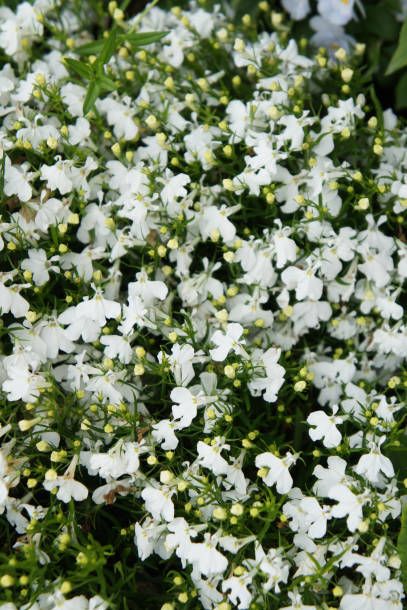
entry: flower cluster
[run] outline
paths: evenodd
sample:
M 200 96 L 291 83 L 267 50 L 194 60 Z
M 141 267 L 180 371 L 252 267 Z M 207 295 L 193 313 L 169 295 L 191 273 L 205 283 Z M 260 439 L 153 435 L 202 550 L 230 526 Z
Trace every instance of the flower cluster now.
M 407 246 L 402 224 L 407 204 L 407 132 L 391 110 L 383 110 L 365 86 L 362 53 L 337 52 L 336 57 L 290 38 L 289 26 L 262 1 L 258 24 L 248 14 L 236 25 L 220 7 L 152 8 L 129 20 L 113 1 L 104 17 L 124 34 L 124 41 L 103 70 L 115 91 L 103 91 L 88 114 L 83 112 L 87 78 L 69 70 L 73 60 L 88 68 L 97 61 L 96 55 L 83 55 L 81 47 L 92 41 L 93 2 L 38 0 L 0 11 L 0 49 L 6 60 L 0 72 L 1 217 L 0 230 L 1 385 L 0 522 L 6 534 L 0 557 L 1 610 L 136 608 L 142 594 L 145 608 L 225 610 L 309 610 L 402 609 L 404 597 L 396 543 L 403 498 L 403 449 L 406 445 L 403 397 L 407 344 L 401 296 L 407 271 Z M 142 48 L 132 46 L 130 32 L 167 31 L 161 42 Z M 344 15 L 354 4 L 342 1 Z
M 353 35 L 347 31 L 346 26 L 359 21 L 363 24 L 362 28 L 367 25 L 366 3 L 361 0 L 317 0 L 315 12 L 309 0 L 281 0 L 282 7 L 293 21 L 301 21 L 306 19 L 312 31 L 311 40 L 313 44 L 336 50 L 341 47 L 346 50 L 358 44 Z M 372 16 L 380 22 L 381 14 L 387 15 L 391 23 L 405 20 L 407 13 L 407 1 L 399 0 L 395 2 L 389 1 L 372 7 Z M 377 29 L 377 25 L 373 24 L 373 30 Z

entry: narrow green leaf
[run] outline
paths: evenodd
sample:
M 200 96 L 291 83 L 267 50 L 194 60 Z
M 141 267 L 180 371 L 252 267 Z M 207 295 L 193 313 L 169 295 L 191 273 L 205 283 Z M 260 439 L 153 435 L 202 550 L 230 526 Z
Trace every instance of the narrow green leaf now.
M 105 40 L 104 39 L 100 39 L 80 46 L 74 49 L 75 53 L 81 56 L 82 55 L 88 55 L 101 53 L 100 52 L 105 42 Z
M 92 109 L 101 91 L 101 88 L 99 82 L 95 80 L 90 82 L 84 101 L 83 106 L 83 111 L 85 115 Z
M 396 86 L 395 92 L 396 102 L 396 108 L 398 109 L 407 108 L 407 73 L 404 73 L 399 80 Z
M 398 44 L 396 50 L 391 59 L 388 66 L 386 71 L 386 75 L 390 75 L 401 68 L 407 65 L 407 19 L 403 24 L 399 36 Z
M 146 45 L 151 44 L 158 41 L 168 34 L 168 32 L 144 32 L 142 33 L 130 32 L 122 36 L 124 41 L 129 43 L 135 46 L 142 46 Z
M 104 41 L 104 43 L 99 56 L 97 60 L 97 64 L 99 68 L 103 68 L 103 67 L 110 59 L 113 55 L 119 43 L 117 33 L 117 29 L 113 28 L 110 33 L 108 37 Z
M 400 557 L 401 561 L 401 578 L 405 589 L 407 589 L 407 506 L 405 506 L 402 513 L 401 523 L 401 527 L 398 538 L 397 547 L 398 553 Z
M 89 80 L 92 76 L 92 71 L 91 67 L 84 63 L 80 61 L 70 58 L 65 58 L 64 61 L 65 66 L 67 67 L 69 71 L 87 80 Z
M 103 91 L 113 91 L 117 89 L 117 86 L 115 82 L 104 74 L 98 74 L 97 80 L 100 86 L 102 92 Z

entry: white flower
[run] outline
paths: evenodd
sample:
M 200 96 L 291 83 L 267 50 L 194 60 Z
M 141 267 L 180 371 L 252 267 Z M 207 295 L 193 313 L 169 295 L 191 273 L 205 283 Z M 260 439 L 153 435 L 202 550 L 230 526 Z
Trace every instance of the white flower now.
M 346 485 L 338 484 L 330 488 L 327 496 L 331 499 L 335 500 L 338 502 L 332 509 L 332 516 L 339 518 L 347 517 L 347 526 L 350 532 L 356 531 L 363 519 L 363 505 L 366 503 L 367 499 L 364 495 L 355 495 Z
M 214 475 L 228 474 L 230 466 L 226 460 L 221 456 L 221 452 L 224 448 L 228 450 L 230 446 L 224 443 L 222 438 L 216 437 L 213 444 L 209 445 L 201 441 L 198 441 L 197 448 L 198 454 L 198 458 L 197 460 L 198 464 L 212 471 Z
M 175 434 L 175 430 L 177 429 L 177 424 L 167 419 L 163 419 L 153 425 L 152 435 L 155 440 L 158 444 L 161 444 L 161 448 L 166 451 L 169 450 L 173 450 L 177 448 L 179 441 Z
M 33 275 L 33 280 L 36 285 L 41 286 L 48 282 L 49 278 L 49 271 L 58 272 L 59 268 L 55 265 L 52 265 L 53 262 L 58 260 L 60 256 L 53 256 L 48 261 L 46 253 L 43 249 L 29 249 L 28 252 L 29 258 L 24 259 L 21 264 L 21 269 L 31 271 Z
M 180 173 L 170 178 L 161 192 L 161 197 L 163 202 L 167 207 L 168 211 L 171 216 L 175 216 L 180 210 L 177 201 L 178 198 L 183 198 L 188 194 L 185 186 L 191 182 L 190 177 L 184 173 Z
M 143 561 L 149 557 L 153 553 L 158 540 L 165 530 L 167 526 L 161 525 L 156 521 L 148 517 L 141 525 L 138 521 L 135 525 L 135 535 L 134 540 L 140 559 Z
M 236 235 L 236 229 L 232 222 L 227 218 L 238 210 L 240 206 L 234 206 L 230 207 L 222 206 L 220 209 L 214 206 L 209 206 L 204 209 L 199 222 L 199 226 L 202 237 L 205 240 L 212 236 L 214 232 L 218 232 L 225 243 L 229 243 L 233 241 Z
M 100 338 L 100 343 L 106 347 L 104 351 L 107 357 L 114 359 L 117 358 L 124 364 L 129 364 L 131 361 L 133 355 L 133 351 L 129 342 L 128 339 L 117 335 L 112 335 L 108 336 L 104 336 Z
M 110 477 L 116 479 L 124 475 L 134 475 L 138 472 L 140 465 L 139 455 L 147 451 L 147 449 L 142 443 L 140 444 L 133 442 L 122 442 L 120 441 L 109 449 L 108 453 L 92 453 L 89 460 L 89 466 L 91 470 L 96 472 L 107 481 Z
M 319 496 L 324 497 L 328 497 L 330 489 L 340 484 L 344 484 L 347 479 L 345 472 L 347 464 L 345 460 L 337 456 L 329 456 L 327 461 L 328 465 L 328 468 L 324 468 L 319 464 L 315 467 L 313 473 L 318 479 L 313 488 L 315 493 Z
M 4 189 L 4 193 L 9 197 L 16 195 L 20 201 L 25 202 L 29 201 L 32 197 L 32 189 L 25 170 L 27 166 L 24 163 L 22 166 L 12 165 L 10 159 L 6 156 L 5 162 Z
M 64 475 L 58 477 L 55 471 L 48 471 L 46 474 L 45 480 L 43 484 L 45 489 L 50 492 L 53 488 L 58 488 L 57 497 L 58 499 L 66 503 L 73 499 L 77 501 L 84 501 L 88 496 L 88 490 L 86 486 L 74 479 L 75 470 L 78 462 L 78 457 L 76 454 L 72 459 L 72 460 Z
M 309 0 L 282 0 L 282 4 L 285 10 L 289 13 L 291 18 L 295 20 L 300 20 L 306 17 L 310 11 Z
M 264 400 L 268 402 L 275 402 L 277 399 L 277 395 L 284 382 L 285 369 L 277 363 L 281 353 L 281 349 L 270 348 L 262 354 L 260 361 L 264 368 L 264 375 L 257 371 L 258 367 L 255 368 L 255 373 L 253 379 L 248 383 L 248 387 L 252 395 L 256 396 L 262 393 Z
M 205 534 L 205 542 L 201 543 L 191 543 L 187 556 L 188 562 L 192 563 L 193 567 L 199 574 L 207 576 L 224 573 L 228 565 L 226 557 L 215 548 L 216 543 L 209 534 Z
M 280 494 L 287 494 L 292 487 L 293 481 L 288 469 L 295 463 L 297 459 L 296 455 L 289 452 L 282 458 L 278 458 L 273 454 L 269 452 L 265 452 L 256 456 L 255 463 L 256 467 L 260 469 L 260 475 L 267 486 L 271 486 L 276 485 L 277 492 Z
M 280 610 L 317 610 L 316 606 L 312 605 L 304 604 L 302 600 L 301 594 L 296 590 L 293 592 L 288 592 L 288 596 L 291 602 L 291 605 L 280 608 Z
M 132 140 L 138 135 L 138 128 L 134 120 L 135 111 L 131 106 L 123 104 L 109 97 L 96 100 L 96 108 L 107 116 L 107 121 L 113 128 L 114 135 L 118 139 L 123 138 L 128 141 Z
M 300 509 L 305 513 L 305 525 L 308 536 L 313 539 L 321 538 L 326 535 L 327 525 L 327 521 L 330 517 L 330 508 L 325 506 L 321 507 L 316 499 L 311 497 L 300 499 L 299 505 Z
M 141 301 L 147 306 L 153 304 L 155 299 L 164 300 L 168 293 L 168 289 L 164 282 L 161 281 L 149 280 L 148 276 L 145 270 L 142 270 L 136 274 L 137 281 L 128 284 L 128 292 L 130 298 L 140 297 Z
M 355 0 L 318 0 L 318 10 L 321 16 L 333 24 L 341 26 L 346 24 L 353 18 L 353 9 Z
M 176 384 L 185 386 L 188 385 L 195 375 L 192 363 L 194 358 L 195 352 L 192 346 L 175 344 L 172 348 L 171 355 L 167 356 Z M 159 353 L 159 361 L 162 362 L 163 356 L 162 352 Z
M 39 397 L 41 389 L 46 387 L 47 383 L 44 377 L 40 374 L 32 372 L 27 368 L 18 367 L 9 367 L 11 368 L 7 371 L 8 377 L 4 382 L 3 380 L 2 388 L 7 394 L 7 399 L 13 401 L 18 400 L 22 400 L 25 402 L 30 402 L 34 401 Z
M 63 160 L 59 159 L 53 166 L 43 165 L 41 169 L 41 179 L 47 182 L 47 186 L 51 191 L 58 190 L 62 196 L 73 190 L 73 185 L 72 162 L 69 160 Z
M 182 387 L 177 387 L 172 390 L 170 396 L 172 401 L 177 404 L 172 404 L 172 412 L 174 419 L 178 421 L 179 430 L 190 426 L 197 413 L 198 406 L 199 406 L 205 403 L 205 397 L 202 395 L 194 395 L 189 389 Z
M 68 137 L 70 145 L 76 145 L 82 142 L 83 143 L 90 135 L 90 125 L 88 120 L 82 117 L 79 117 L 74 125 L 70 125 L 68 129 Z
M 328 448 L 336 447 L 341 443 L 342 436 L 336 425 L 343 423 L 343 418 L 336 415 L 339 406 L 335 405 L 332 408 L 332 415 L 328 416 L 325 412 L 321 410 L 312 412 L 307 419 L 307 423 L 314 428 L 309 429 L 309 434 L 312 440 L 322 440 L 323 445 Z
M 248 587 L 252 581 L 252 576 L 250 573 L 246 573 L 241 576 L 231 576 L 222 582 L 222 591 L 227 593 L 228 597 L 232 603 L 240 609 L 245 609 L 249 607 L 252 600 L 253 596 Z
M 84 317 L 94 321 L 101 327 L 105 325 L 107 319 L 118 318 L 121 313 L 121 307 L 120 303 L 104 298 L 102 290 L 98 288 L 95 288 L 95 293 L 93 298 L 86 298 L 77 305 L 75 309 L 76 317 Z M 66 324 L 67 322 L 60 319 L 61 322 Z
M 3 315 L 10 312 L 17 318 L 24 317 L 29 310 L 29 302 L 19 294 L 17 285 L 9 287 L 4 285 L 4 284 L 0 279 L 0 309 Z
M 295 289 L 296 293 L 296 299 L 299 300 L 310 299 L 313 301 L 317 301 L 321 298 L 323 289 L 323 283 L 319 278 L 315 277 L 315 273 L 313 269 L 309 268 L 305 270 L 300 268 L 291 266 L 284 270 L 281 277 L 289 290 Z
M 395 475 L 393 466 L 390 459 L 381 454 L 380 447 L 385 441 L 386 437 L 382 436 L 378 442 L 371 441 L 368 444 L 370 452 L 361 456 L 358 463 L 354 468 L 355 472 L 361 476 L 366 477 L 372 484 L 382 486 L 384 483 L 380 473 L 383 473 L 387 478 L 391 478 Z
M 83 117 L 83 104 L 85 97 L 86 93 L 86 89 L 84 87 L 71 83 L 69 83 L 62 86 L 60 90 L 61 98 L 63 102 L 67 107 L 69 113 L 74 117 Z
M 161 520 L 162 517 L 166 521 L 171 522 L 174 518 L 174 505 L 170 497 L 174 494 L 174 490 L 170 490 L 165 487 L 159 489 L 149 486 L 143 489 L 141 495 L 145 503 L 146 510 L 151 514 L 154 519 Z
M 217 329 L 210 340 L 218 347 L 210 350 L 211 358 L 216 361 L 224 361 L 231 350 L 238 355 L 247 354 L 242 346 L 246 342 L 240 339 L 243 333 L 243 327 L 237 323 L 231 323 L 227 325 L 225 334 Z

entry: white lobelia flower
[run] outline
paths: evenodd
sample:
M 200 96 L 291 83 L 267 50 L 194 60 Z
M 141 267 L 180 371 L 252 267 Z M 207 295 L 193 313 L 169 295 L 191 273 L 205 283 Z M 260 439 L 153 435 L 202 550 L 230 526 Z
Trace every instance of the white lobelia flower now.
M 228 354 L 232 351 L 238 355 L 246 355 L 246 352 L 242 346 L 246 342 L 241 339 L 244 329 L 239 323 L 231 323 L 227 325 L 225 334 L 217 329 L 210 340 L 218 347 L 210 350 L 210 355 L 212 359 L 218 362 L 220 361 L 224 361 Z
M 149 557 L 154 552 L 157 542 L 160 537 L 166 530 L 166 526 L 160 524 L 155 520 L 148 517 L 141 525 L 138 521 L 135 525 L 135 535 L 134 540 L 139 557 L 143 561 Z
M 322 280 L 316 277 L 314 269 L 310 267 L 306 269 L 301 269 L 297 267 L 291 266 L 283 271 L 281 278 L 289 290 L 295 289 L 296 293 L 296 299 L 299 300 L 310 299 L 313 301 L 317 301 L 321 298 L 323 289 L 323 284 Z
M 327 495 L 329 498 L 338 502 L 332 509 L 332 516 L 338 518 L 347 517 L 347 526 L 350 532 L 355 532 L 363 520 L 363 505 L 368 501 L 368 497 L 364 494 L 356 495 L 344 484 L 341 484 L 331 487 Z
M 128 285 L 128 293 L 130 298 L 134 298 L 138 296 L 147 307 L 153 304 L 155 299 L 164 300 L 168 293 L 168 289 L 164 282 L 160 281 L 150 280 L 146 271 L 143 269 L 136 274 L 136 282 L 130 282 Z
M 175 434 L 175 430 L 178 429 L 177 424 L 167 419 L 163 419 L 165 420 L 161 420 L 152 426 L 152 435 L 155 440 L 158 444 L 161 444 L 161 448 L 166 451 L 170 450 L 174 450 L 178 445 L 179 441 Z
M 249 390 L 254 397 L 262 393 L 264 401 L 271 402 L 275 402 L 277 399 L 277 395 L 284 382 L 285 369 L 277 363 L 281 354 L 281 349 L 273 348 L 269 348 L 267 351 L 261 354 L 260 363 L 264 368 L 264 374 L 257 371 L 259 367 L 256 367 L 254 376 L 248 384 Z
M 331 515 L 331 508 L 327 506 L 321 507 L 317 500 L 311 497 L 307 497 L 300 500 L 299 505 L 301 511 L 305 513 L 305 519 L 304 521 L 306 525 L 307 535 L 313 539 L 321 538 L 326 535 L 327 527 L 327 522 Z
M 192 363 L 194 358 L 195 352 L 193 347 L 189 345 L 180 346 L 177 342 L 172 348 L 171 354 L 165 358 L 167 358 L 176 383 L 183 386 L 188 385 L 195 375 Z M 164 356 L 161 351 L 158 356 L 160 364 L 163 360 Z
M 51 191 L 58 190 L 61 195 L 65 195 L 73 190 L 73 174 L 72 170 L 73 166 L 73 161 L 69 160 L 63 160 L 60 157 L 55 164 L 50 166 L 44 164 L 41 169 L 41 179 L 47 182 L 47 186 Z
M 33 275 L 33 281 L 37 286 L 41 286 L 48 282 L 50 276 L 49 271 L 58 272 L 59 270 L 58 266 L 51 264 L 59 260 L 59 256 L 55 255 L 48 260 L 46 253 L 43 249 L 29 249 L 28 252 L 29 258 L 24 259 L 21 264 L 21 269 L 30 271 Z
M 4 282 L 8 280 L 6 279 L 1 280 L 1 273 L 0 276 L 0 310 L 2 315 L 11 312 L 15 318 L 25 317 L 29 309 L 29 302 L 20 295 L 18 289 L 22 286 L 5 286 Z
M 253 575 L 247 572 L 240 576 L 231 576 L 222 582 L 222 591 L 227 593 L 229 599 L 232 603 L 235 606 L 240 610 L 249 608 L 253 596 L 248 587 L 252 583 Z
M 76 145 L 82 143 L 89 137 L 91 132 L 90 128 L 90 124 L 88 120 L 82 117 L 79 117 L 74 125 L 70 125 L 68 128 L 68 140 L 71 145 Z
M 190 178 L 187 174 L 181 173 L 171 177 L 167 180 L 165 186 L 161 192 L 161 199 L 166 206 L 170 216 L 176 216 L 180 211 L 177 203 L 177 199 L 185 197 L 188 193 L 185 186 L 191 182 Z
M 128 298 L 128 304 L 123 305 L 123 312 L 122 321 L 118 328 L 119 331 L 124 335 L 131 335 L 135 326 L 141 328 L 145 327 L 152 328 L 156 328 L 155 324 L 149 320 L 148 315 L 149 311 L 145 304 L 139 296 L 137 296 Z
M 337 456 L 329 456 L 327 462 L 329 467 L 325 468 L 319 464 L 314 469 L 313 474 L 319 480 L 313 485 L 313 490 L 316 495 L 323 497 L 328 497 L 330 489 L 340 484 L 345 484 L 349 478 L 345 473 L 347 462 L 343 459 Z
M 198 454 L 197 463 L 203 467 L 209 469 L 216 475 L 228 474 L 230 466 L 226 460 L 221 455 L 221 451 L 224 449 L 229 450 L 230 446 L 224 443 L 224 439 L 220 437 L 215 437 L 214 444 L 209 445 L 201 441 L 198 441 L 197 448 Z
M 139 456 L 148 450 L 143 441 L 140 443 L 119 441 L 105 453 L 94 453 L 90 456 L 89 463 L 89 468 L 107 480 L 111 478 L 116 479 L 123 475 L 135 475 L 138 471 L 140 467 L 140 463 Z
M 370 452 L 361 456 L 358 463 L 354 469 L 357 474 L 364 477 L 373 484 L 381 486 L 385 483 L 380 473 L 384 474 L 387 478 L 391 478 L 395 475 L 393 465 L 390 459 L 384 456 L 380 451 L 380 447 L 387 438 L 383 435 L 377 442 L 371 441 L 368 444 Z
M 60 476 L 53 470 L 47 471 L 43 485 L 48 492 L 57 487 L 57 498 L 67 504 L 72 499 L 78 501 L 84 501 L 88 496 L 88 490 L 86 486 L 74 479 L 75 471 L 78 461 L 78 457 L 76 454 L 72 460 L 64 475 Z
M 21 166 L 12 165 L 10 159 L 6 155 L 5 162 L 4 185 L 4 193 L 9 197 L 16 195 L 20 201 L 25 202 L 29 201 L 32 196 L 32 189 L 25 171 L 26 165 L 24 164 Z
M 296 462 L 298 456 L 289 452 L 282 458 L 277 457 L 270 452 L 265 452 L 256 456 L 255 463 L 256 467 L 259 468 L 259 474 L 266 485 L 271 486 L 276 485 L 277 492 L 281 494 L 285 494 L 289 492 L 293 484 L 293 480 L 289 472 L 289 468 Z
M 47 382 L 43 376 L 37 373 L 32 372 L 26 367 L 11 367 L 7 372 L 8 378 L 3 382 L 2 387 L 3 391 L 7 393 L 7 399 L 13 401 L 18 400 L 22 400 L 25 402 L 30 402 L 34 401 L 39 397 L 41 390 L 47 386 Z
M 210 534 L 206 533 L 204 537 L 205 541 L 202 543 L 191 543 L 186 557 L 187 561 L 193 565 L 194 571 L 202 575 L 207 576 L 224 573 L 228 565 L 228 561 L 225 556 L 216 549 L 216 541 Z
M 227 218 L 240 209 L 240 205 L 227 207 L 223 205 L 220 209 L 214 206 L 205 207 L 199 220 L 199 228 L 203 239 L 205 240 L 213 236 L 214 232 L 219 236 L 219 233 L 225 243 L 229 243 L 233 241 L 236 235 L 236 229 L 233 223 Z
M 137 135 L 139 130 L 134 120 L 135 111 L 132 105 L 126 105 L 115 100 L 110 97 L 105 97 L 107 98 L 97 100 L 96 105 L 97 109 L 106 115 L 107 121 L 113 128 L 113 132 L 117 139 L 123 138 L 128 141 L 134 139 Z M 131 101 L 127 98 L 129 102 Z
M 318 0 L 318 11 L 324 20 L 325 19 L 335 25 L 342 26 L 347 24 L 353 17 L 353 11 L 355 0 Z
M 102 336 L 100 339 L 101 344 L 105 346 L 104 352 L 107 357 L 113 359 L 119 358 L 117 359 L 124 364 L 129 364 L 133 356 L 133 351 L 129 341 L 127 337 L 123 337 L 118 335 L 111 335 L 107 336 Z
M 94 287 L 95 293 L 92 299 L 87 297 L 76 306 L 75 311 L 77 317 L 82 317 L 87 318 L 97 323 L 101 327 L 105 325 L 107 319 L 114 319 L 119 317 L 121 313 L 121 307 L 120 303 L 104 298 L 102 290 L 99 288 Z
M 336 426 L 343 422 L 343 418 L 339 416 L 335 416 L 338 410 L 338 405 L 334 405 L 332 408 L 332 415 L 328 416 L 324 411 L 320 410 L 313 412 L 308 416 L 307 421 L 308 425 L 313 426 L 309 431 L 309 434 L 312 440 L 322 440 L 323 445 L 327 448 L 337 447 L 340 443 L 342 439 L 342 435 Z
M 272 236 L 274 244 L 276 260 L 276 267 L 279 269 L 283 268 L 289 261 L 292 262 L 296 259 L 298 249 L 295 241 L 288 237 L 291 231 L 289 227 L 282 227 L 281 222 L 278 222 L 279 228 Z
M 402 610 L 403 606 L 398 595 L 393 595 L 388 599 L 383 599 L 380 595 L 380 591 L 376 589 L 378 583 L 372 586 L 371 578 L 368 578 L 363 586 L 361 593 L 346 593 L 342 598 L 340 603 L 339 610 Z
M 192 528 L 186 520 L 182 517 L 176 517 L 167 527 L 170 533 L 166 535 L 164 546 L 170 551 L 176 550 L 176 554 L 181 560 L 183 568 L 186 564 L 186 560 L 191 544 L 191 538 L 195 538 L 199 534 L 197 530 L 207 527 L 201 525 L 197 527 L 197 529 Z
M 171 490 L 167 487 L 157 488 L 150 486 L 146 486 L 141 493 L 141 495 L 145 503 L 146 510 L 151 514 L 154 519 L 161 520 L 161 518 L 168 522 L 174 521 L 174 505 L 170 497 L 175 493 L 175 490 Z
M 171 399 L 175 404 L 172 405 L 172 412 L 174 419 L 178 421 L 178 429 L 182 429 L 190 426 L 193 420 L 196 416 L 198 407 L 213 401 L 213 398 L 207 397 L 199 390 L 197 394 L 193 394 L 189 389 L 182 387 L 177 387 L 172 390 L 170 395 Z

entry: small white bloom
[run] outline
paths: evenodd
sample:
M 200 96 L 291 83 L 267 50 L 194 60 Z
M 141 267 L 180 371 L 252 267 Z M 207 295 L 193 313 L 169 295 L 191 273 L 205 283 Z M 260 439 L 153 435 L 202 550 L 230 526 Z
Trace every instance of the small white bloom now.
M 290 467 L 296 462 L 297 458 L 294 454 L 287 452 L 283 458 L 279 458 L 269 452 L 265 452 L 256 456 L 255 463 L 256 467 L 260 469 L 265 469 L 266 473 L 262 477 L 266 485 L 271 486 L 276 485 L 277 492 L 280 494 L 287 494 L 293 486 L 293 480 L 289 472 Z
M 336 415 L 339 406 L 335 405 L 332 408 L 332 415 L 328 416 L 325 412 L 321 410 L 313 412 L 308 416 L 307 421 L 308 424 L 314 427 L 309 430 L 309 434 L 312 440 L 322 440 L 323 445 L 328 448 L 336 447 L 341 443 L 342 436 L 336 425 L 343 423 L 343 418 Z

